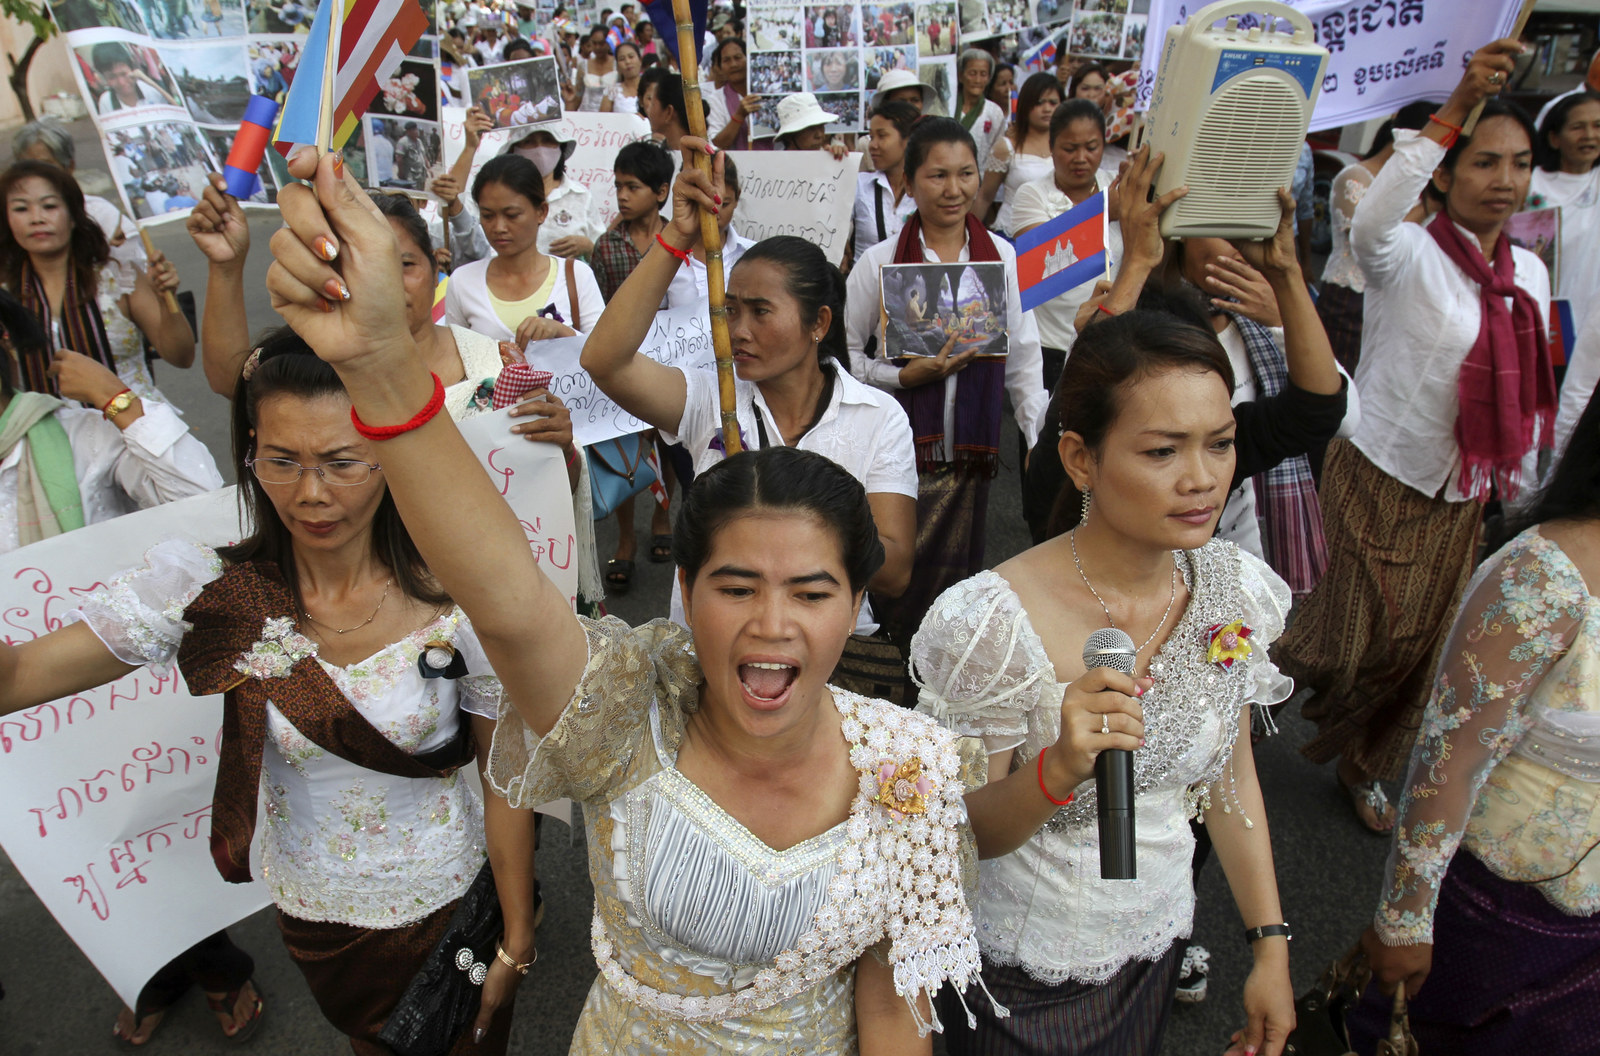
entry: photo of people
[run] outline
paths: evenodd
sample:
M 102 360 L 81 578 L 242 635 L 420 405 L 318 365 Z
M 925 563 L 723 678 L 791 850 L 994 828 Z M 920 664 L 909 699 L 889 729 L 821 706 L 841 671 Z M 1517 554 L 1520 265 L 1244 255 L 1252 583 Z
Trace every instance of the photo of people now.
M 274 40 L 252 40 L 248 45 L 248 58 L 251 70 L 254 94 L 258 94 L 282 101 L 282 97 L 292 80 L 300 58 L 301 45 L 298 41 L 278 39 Z
M 193 118 L 203 124 L 236 124 L 241 120 L 253 90 L 252 79 L 246 74 L 245 49 L 237 42 L 206 47 L 162 48 L 162 57 L 181 90 L 183 98 Z
M 1144 15 L 1130 15 L 1125 20 L 1125 25 L 1122 54 L 1124 58 L 1137 62 L 1141 61 L 1144 48 L 1148 17 Z
M 271 204 L 276 202 L 277 187 L 268 155 L 276 153 L 269 148 L 263 157 L 257 172 L 262 184 L 262 189 L 246 200 L 259 204 Z M 228 128 L 202 128 L 214 156 L 226 160 L 238 130 L 236 126 Z M 348 166 L 348 155 L 345 160 Z
M 918 67 L 918 79 L 932 87 L 940 102 L 940 108 L 935 112 L 947 114 L 953 112 L 953 87 L 955 83 L 955 75 L 954 70 L 955 58 L 951 56 L 923 62 Z
M 920 4 L 916 9 L 916 32 L 919 55 L 924 57 L 953 54 L 958 44 L 955 5 L 951 3 Z
M 441 138 L 438 124 L 433 122 L 369 116 L 364 119 L 367 184 L 373 187 L 425 191 L 433 178 L 443 172 Z
M 869 47 L 884 47 L 909 45 L 915 43 L 914 5 L 907 3 L 890 4 L 870 4 L 862 6 L 861 11 L 864 44 Z
M 1089 13 L 1079 10 L 1075 15 L 1070 36 L 1070 51 L 1075 54 L 1096 57 L 1117 57 L 1120 53 L 1122 45 L 1123 15 L 1100 13 Z
M 494 119 L 496 127 L 545 123 L 560 120 L 562 112 L 557 63 L 553 56 L 472 68 L 467 71 L 468 92 L 472 105 L 480 107 Z
M 774 137 L 780 124 L 777 115 L 777 106 L 781 99 L 779 95 L 769 94 L 762 96 L 758 109 L 751 117 L 751 137 L 757 139 Z
M 978 39 L 994 35 L 989 26 L 988 7 L 984 0 L 959 0 L 959 8 L 961 23 L 960 32 L 963 39 Z
M 1126 14 L 1129 9 L 1129 0 L 1078 0 L 1077 11 L 1085 13 L 1097 13 Z
M 898 69 L 915 71 L 917 67 L 917 53 L 914 47 L 907 46 L 899 48 L 874 48 L 863 53 L 865 63 L 863 88 L 874 92 L 881 77 L 891 71 Z
M 798 9 L 790 7 L 751 7 L 749 11 L 747 37 L 750 51 L 754 52 L 794 50 L 799 48 L 804 38 L 801 13 Z
M 62 0 L 49 5 L 54 20 L 63 33 L 102 27 L 125 30 L 148 35 L 148 30 L 137 8 L 127 0 Z
M 860 88 L 859 67 L 859 52 L 855 49 L 838 48 L 830 50 L 806 53 L 807 90 L 818 93 L 856 90 Z
M 288 34 L 309 32 L 317 7 L 317 0 L 285 0 L 281 3 L 276 3 L 271 0 L 248 0 L 250 31 L 256 33 Z
M 1030 22 L 1031 16 L 1026 0 L 988 0 L 989 24 L 992 33 L 1004 35 L 1017 33 Z
M 819 105 L 823 111 L 838 115 L 838 121 L 825 126 L 828 133 L 858 132 L 867 128 L 862 116 L 862 96 L 860 92 L 822 93 L 816 97 Z
M 957 339 L 951 355 L 973 352 L 982 356 L 1003 356 L 1007 353 L 1005 265 L 996 263 L 886 265 L 882 271 L 882 305 L 887 358 L 938 355 L 952 335 Z
M 807 6 L 804 10 L 806 48 L 827 48 L 859 45 L 859 40 L 855 26 L 855 7 L 851 5 L 831 5 L 827 6 Z
M 748 60 L 747 79 L 749 91 L 765 96 L 772 96 L 771 103 L 775 107 L 778 97 L 803 90 L 801 71 L 801 56 L 799 51 L 770 52 L 751 55 Z
M 209 172 L 218 171 L 219 165 L 198 129 L 188 122 L 164 121 L 151 124 L 133 124 L 121 129 L 106 130 L 107 155 L 114 177 L 136 219 L 143 219 L 189 208 L 197 203 L 207 185 Z
M 154 106 L 182 107 L 183 100 L 177 85 L 155 50 L 119 41 L 105 41 L 73 50 L 96 113 L 105 116 L 128 110 Z
M 242 36 L 246 31 L 246 20 L 241 0 L 140 0 L 140 5 L 153 36 L 164 39 L 181 40 L 199 40 L 207 37 L 218 38 Z
M 1034 26 L 1054 24 L 1067 21 L 1071 18 L 1073 7 L 1071 0 L 1036 0 L 1032 18 Z

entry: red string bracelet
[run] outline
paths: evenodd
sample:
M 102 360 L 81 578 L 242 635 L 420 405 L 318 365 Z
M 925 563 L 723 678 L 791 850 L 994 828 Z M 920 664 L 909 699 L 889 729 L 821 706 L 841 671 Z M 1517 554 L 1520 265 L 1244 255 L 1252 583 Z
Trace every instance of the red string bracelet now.
M 1106 303 L 1102 301 L 1101 303 L 1097 305 L 1097 310 L 1104 313 L 1110 317 L 1114 318 L 1119 314 L 1107 307 Z
M 1442 145 L 1447 149 L 1454 146 L 1463 131 L 1462 127 L 1446 122 L 1431 113 L 1427 120 L 1446 129 L 1448 134 Z
M 662 234 L 658 232 L 655 237 L 657 242 L 670 254 L 678 259 L 683 263 L 687 263 L 690 259 L 691 254 L 687 251 L 679 249 L 673 246 L 665 240 Z
M 123 395 L 131 392 L 130 388 L 124 388 L 116 393 L 102 405 L 101 410 L 102 415 L 106 416 L 111 406 L 117 399 Z
M 385 441 L 422 426 L 433 419 L 445 403 L 445 387 L 437 374 L 432 374 L 434 385 L 434 392 L 427 404 L 410 420 L 400 425 L 375 427 L 362 423 L 353 406 L 350 415 L 353 426 L 365 438 L 374 441 Z
M 1053 804 L 1059 807 L 1063 807 L 1072 803 L 1075 798 L 1075 793 L 1070 793 L 1065 800 L 1056 799 L 1049 791 L 1045 784 L 1043 772 L 1044 757 L 1048 747 L 1040 752 L 1037 765 L 1039 786 L 1045 797 Z

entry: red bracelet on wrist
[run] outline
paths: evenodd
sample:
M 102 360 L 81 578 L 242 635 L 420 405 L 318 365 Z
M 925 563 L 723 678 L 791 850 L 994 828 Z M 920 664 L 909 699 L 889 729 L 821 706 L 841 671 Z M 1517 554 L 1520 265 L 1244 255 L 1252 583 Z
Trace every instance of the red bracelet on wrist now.
M 1098 311 L 1104 313 L 1110 317 L 1115 317 L 1119 314 L 1107 307 L 1106 303 L 1102 301 L 1101 303 L 1096 306 Z
M 1431 113 L 1427 120 L 1446 129 L 1448 134 L 1442 144 L 1447 150 L 1454 146 L 1463 131 L 1462 127 L 1446 122 Z
M 445 403 L 445 387 L 437 374 L 432 374 L 434 385 L 434 393 L 426 405 L 410 420 L 399 425 L 375 427 L 367 425 L 361 421 L 353 406 L 350 415 L 353 426 L 365 438 L 374 441 L 385 441 L 422 426 L 433 419 Z
M 1043 772 L 1044 757 L 1048 747 L 1039 753 L 1037 768 L 1039 785 L 1044 796 L 1053 804 L 1059 807 L 1067 806 L 1075 800 L 1075 793 L 1070 793 L 1065 800 L 1056 799 L 1050 792 L 1045 784 Z
M 111 406 L 117 399 L 123 395 L 131 392 L 130 388 L 123 388 L 106 401 L 101 407 L 102 415 L 106 416 Z
M 673 246 L 665 240 L 662 234 L 658 232 L 655 237 L 657 242 L 670 254 L 680 260 L 680 262 L 686 263 L 690 260 L 691 254 L 687 251 L 679 249 Z

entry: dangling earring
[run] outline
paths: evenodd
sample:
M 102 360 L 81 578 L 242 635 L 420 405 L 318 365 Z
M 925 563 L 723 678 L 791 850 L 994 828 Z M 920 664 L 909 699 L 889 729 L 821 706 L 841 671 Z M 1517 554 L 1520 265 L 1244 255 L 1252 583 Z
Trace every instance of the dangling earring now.
M 1092 499 L 1092 492 L 1086 489 L 1082 494 L 1081 510 L 1079 528 L 1088 522 Z

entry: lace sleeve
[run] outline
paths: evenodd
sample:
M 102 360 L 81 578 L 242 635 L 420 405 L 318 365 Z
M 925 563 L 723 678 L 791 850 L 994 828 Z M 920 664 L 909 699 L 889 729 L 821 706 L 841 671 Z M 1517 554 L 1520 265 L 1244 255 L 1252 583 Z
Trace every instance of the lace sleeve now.
M 1293 693 L 1294 681 L 1282 673 L 1270 659 L 1270 646 L 1282 635 L 1292 603 L 1292 595 L 1286 582 L 1263 561 L 1242 550 L 1239 552 L 1242 605 L 1244 621 L 1252 630 L 1252 650 L 1245 662 L 1251 685 L 1244 692 L 1243 703 L 1265 707 L 1282 702 Z
M 982 737 L 990 754 L 1018 746 L 1026 738 L 1030 713 L 1045 703 L 1040 693 L 1053 685 L 1053 669 L 1045 657 L 1018 598 L 1001 576 L 985 571 L 951 587 L 936 600 L 910 645 L 912 674 L 920 689 L 918 709 L 963 737 Z
M 469 619 L 462 613 L 453 642 L 467 667 L 467 673 L 458 680 L 459 699 L 458 705 L 462 711 L 485 718 L 497 719 L 504 696 L 499 678 L 495 675 Z
M 692 709 L 700 672 L 691 654 L 689 632 L 667 620 L 656 620 L 637 629 L 612 616 L 598 621 L 581 619 L 588 638 L 588 662 L 569 702 L 554 727 L 542 738 L 532 731 L 513 707 L 501 707 L 490 754 L 488 773 L 492 787 L 514 807 L 529 807 L 563 797 L 585 802 L 602 801 L 626 779 L 636 755 L 649 741 L 649 715 L 652 702 L 673 715 L 662 720 L 673 723 L 681 712 Z
M 994 143 L 988 159 L 984 167 L 985 173 L 1008 173 L 1014 151 L 1008 137 L 1001 135 Z
M 1380 939 L 1391 946 L 1430 943 L 1440 883 L 1459 844 L 1478 794 L 1491 771 L 1534 726 L 1527 702 L 1548 670 L 1568 649 L 1584 615 L 1586 592 L 1582 578 L 1559 547 L 1530 529 L 1481 570 L 1455 620 L 1424 715 L 1399 806 L 1399 815 L 1374 926 Z
M 80 608 L 66 615 L 64 623 L 85 622 L 114 656 L 128 665 L 169 665 L 190 625 L 182 619 L 187 606 L 223 571 L 221 562 L 213 549 L 186 540 L 167 540 L 145 552 L 146 566 L 126 572 L 88 594 Z

